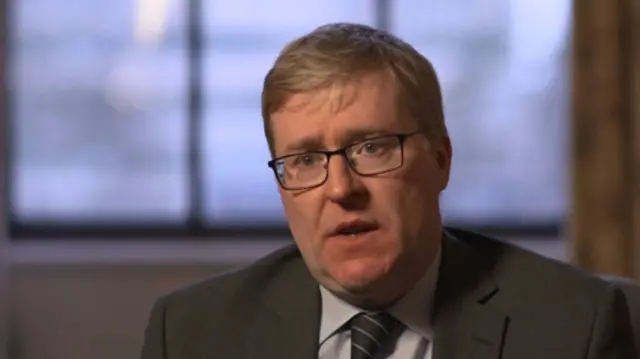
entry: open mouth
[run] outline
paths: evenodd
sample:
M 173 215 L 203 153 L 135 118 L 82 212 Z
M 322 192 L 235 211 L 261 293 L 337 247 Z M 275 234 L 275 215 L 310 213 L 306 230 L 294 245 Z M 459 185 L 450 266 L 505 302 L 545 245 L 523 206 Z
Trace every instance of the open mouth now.
M 353 221 L 351 222 L 346 222 L 339 225 L 333 233 L 333 236 L 351 236 L 353 237 L 366 234 L 375 230 L 378 229 L 378 225 L 372 222 L 358 221 Z

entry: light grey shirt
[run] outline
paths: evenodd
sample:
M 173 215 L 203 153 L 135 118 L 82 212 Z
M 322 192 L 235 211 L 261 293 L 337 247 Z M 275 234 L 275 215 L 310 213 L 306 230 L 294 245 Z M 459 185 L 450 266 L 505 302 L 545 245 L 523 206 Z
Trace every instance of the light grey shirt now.
M 405 327 L 396 340 L 394 351 L 383 359 L 431 359 L 433 350 L 431 316 L 440 263 L 441 254 L 439 250 L 434 261 L 427 271 L 410 292 L 400 299 L 389 311 L 396 319 L 403 323 Z M 350 359 L 351 346 L 349 329 L 345 324 L 354 316 L 363 310 L 342 300 L 326 289 L 321 286 L 322 312 L 319 342 L 320 346 L 318 355 L 319 359 Z M 379 355 L 376 359 L 382 359 Z

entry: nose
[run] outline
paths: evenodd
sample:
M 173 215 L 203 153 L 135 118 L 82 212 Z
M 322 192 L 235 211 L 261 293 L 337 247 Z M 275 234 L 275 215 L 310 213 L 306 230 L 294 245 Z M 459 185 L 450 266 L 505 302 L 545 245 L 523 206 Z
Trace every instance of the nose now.
M 327 165 L 328 177 L 324 187 L 325 187 L 325 194 L 328 199 L 336 203 L 345 204 L 352 202 L 366 192 L 362 181 L 357 174 L 352 171 L 346 159 L 342 156 L 332 156 L 332 157 Z

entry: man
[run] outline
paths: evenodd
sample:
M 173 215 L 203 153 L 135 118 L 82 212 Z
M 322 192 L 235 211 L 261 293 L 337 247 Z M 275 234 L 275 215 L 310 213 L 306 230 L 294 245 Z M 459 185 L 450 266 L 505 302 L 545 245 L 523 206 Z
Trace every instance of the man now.
M 265 78 L 261 105 L 265 131 L 273 159 L 268 164 L 274 172 L 295 245 L 284 248 L 247 267 L 159 298 L 151 314 L 141 358 L 146 359 L 179 359 L 202 358 L 229 359 L 263 358 L 284 359 L 322 358 L 537 359 L 630 359 L 636 357 L 625 300 L 618 288 L 576 269 L 486 237 L 443 227 L 439 209 L 439 195 L 447 187 L 453 150 L 445 126 L 439 84 L 431 64 L 412 47 L 388 33 L 358 24 L 330 24 L 319 28 L 287 45 Z

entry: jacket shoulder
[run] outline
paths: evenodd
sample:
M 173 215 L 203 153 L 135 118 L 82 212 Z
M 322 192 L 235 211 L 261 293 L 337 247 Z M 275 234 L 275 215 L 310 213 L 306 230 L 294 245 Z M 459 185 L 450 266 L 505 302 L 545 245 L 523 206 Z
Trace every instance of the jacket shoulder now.
M 446 228 L 453 236 L 474 249 L 494 257 L 494 275 L 502 282 L 513 284 L 523 288 L 528 288 L 532 291 L 545 292 L 560 290 L 566 293 L 578 292 L 605 293 L 611 285 L 608 281 L 592 273 L 577 267 L 567 262 L 562 261 L 540 254 L 511 242 L 473 232 L 455 228 Z
M 274 251 L 246 266 L 221 273 L 205 280 L 178 289 L 165 295 L 161 299 L 168 305 L 196 309 L 200 304 L 213 305 L 222 301 L 236 301 L 244 295 L 248 295 L 247 291 L 256 292 L 267 286 L 270 279 L 277 277 L 279 273 L 286 271 L 300 262 L 301 257 L 295 245 L 291 244 Z

